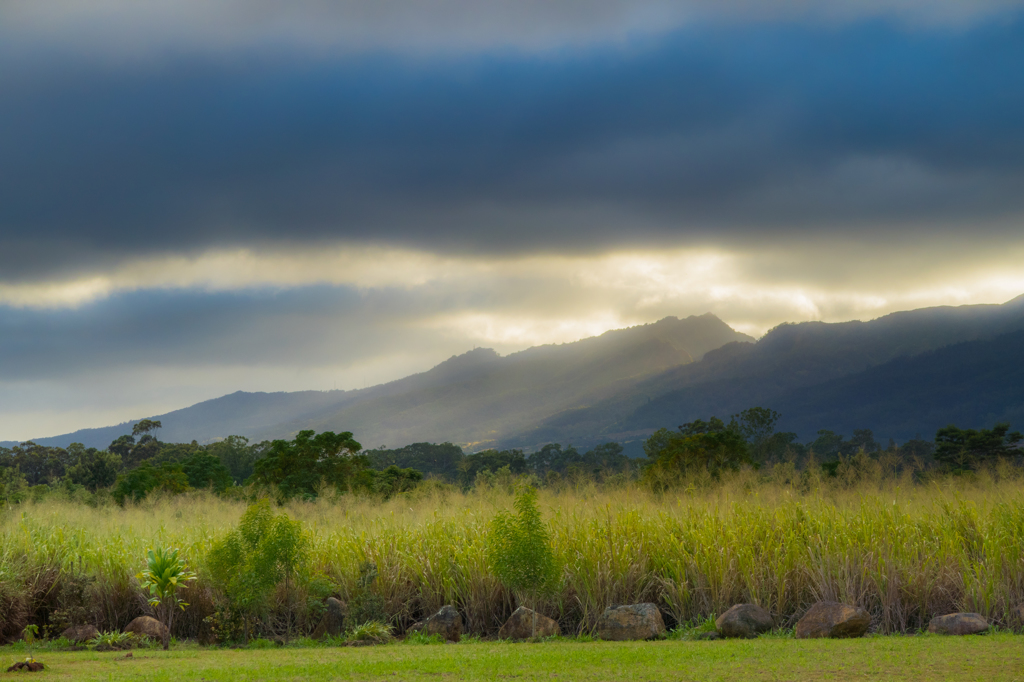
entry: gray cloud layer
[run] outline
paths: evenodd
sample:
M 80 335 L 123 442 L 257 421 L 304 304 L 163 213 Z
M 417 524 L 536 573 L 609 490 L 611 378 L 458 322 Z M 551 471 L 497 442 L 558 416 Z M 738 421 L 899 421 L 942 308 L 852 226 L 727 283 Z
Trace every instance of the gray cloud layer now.
M 594 49 L 541 58 L 503 55 L 420 59 L 376 54 L 315 59 L 267 49 L 240 53 L 236 59 L 179 55 L 136 68 L 102 68 L 25 47 L 7 49 L 10 67 L 0 78 L 7 99 L 0 113 L 0 277 L 8 281 L 105 267 L 119 260 L 161 251 L 196 252 L 215 246 L 352 240 L 485 253 L 777 239 L 809 233 L 875 235 L 914 228 L 937 235 L 971 226 L 1015 224 L 1024 204 L 1024 26 L 1018 20 L 952 30 L 910 31 L 885 23 L 854 24 L 823 30 L 772 24 L 688 28 L 639 47 Z

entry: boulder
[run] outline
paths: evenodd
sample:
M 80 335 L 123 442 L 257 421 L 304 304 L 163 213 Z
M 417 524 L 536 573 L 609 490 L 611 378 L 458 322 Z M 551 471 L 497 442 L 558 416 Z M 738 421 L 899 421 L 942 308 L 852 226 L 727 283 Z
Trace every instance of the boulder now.
M 518 640 L 529 639 L 533 637 L 549 637 L 561 634 L 558 623 L 552 619 L 524 606 L 520 606 L 499 630 L 499 638 L 504 639 Z
M 642 603 L 633 605 L 613 606 L 609 607 L 604 611 L 597 624 L 597 634 L 600 639 L 617 641 L 628 640 L 645 640 L 660 636 L 666 629 L 660 612 L 656 605 L 651 603 Z
M 983 633 L 989 629 L 989 624 L 984 617 L 976 613 L 953 613 L 932 618 L 928 627 L 928 632 L 936 634 L 953 635 L 967 635 Z
M 72 625 L 64 630 L 61 634 L 62 637 L 68 640 L 72 643 L 77 644 L 91 640 L 99 636 L 100 633 L 96 627 L 92 625 Z
M 1023 603 L 1013 608 L 1012 613 L 1016 618 L 1019 625 L 1024 625 L 1024 603 Z
M 806 638 L 836 638 L 861 637 L 866 633 L 870 623 L 870 616 L 867 611 L 862 608 L 833 602 L 818 602 L 812 606 L 798 622 L 796 626 L 796 637 L 801 639 Z
M 123 632 L 134 634 L 140 637 L 148 637 L 162 641 L 167 631 L 166 627 L 156 619 L 149 616 L 140 616 L 131 621 L 125 628 Z
M 326 613 L 312 634 L 312 639 L 321 639 L 327 636 L 337 636 L 343 633 L 346 614 L 346 605 L 339 600 L 333 597 L 329 597 L 326 602 Z
M 455 607 L 450 605 L 445 605 L 436 613 L 428 618 L 418 627 L 414 626 L 412 629 L 418 630 L 428 635 L 440 635 L 448 641 L 460 642 L 462 631 L 462 619 Z
M 770 631 L 774 625 L 771 615 L 764 609 L 757 604 L 736 604 L 719 616 L 715 623 L 717 632 L 721 637 L 732 638 L 753 638 L 762 633 Z

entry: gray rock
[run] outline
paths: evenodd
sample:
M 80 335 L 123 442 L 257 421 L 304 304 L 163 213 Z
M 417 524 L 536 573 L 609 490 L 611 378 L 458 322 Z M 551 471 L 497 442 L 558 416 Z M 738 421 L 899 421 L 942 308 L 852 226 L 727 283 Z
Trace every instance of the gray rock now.
M 1013 608 L 1012 613 L 1016 618 L 1018 626 L 1024 626 L 1024 603 L 1023 603 Z
M 455 607 L 450 605 L 445 605 L 436 613 L 425 620 L 419 628 L 412 627 L 429 635 L 440 635 L 448 641 L 460 642 L 463 626 L 462 619 Z
M 149 616 L 140 616 L 131 621 L 125 628 L 123 632 L 134 634 L 140 637 L 148 637 L 162 641 L 167 633 L 166 627 L 156 619 Z
M 645 640 L 660 636 L 666 629 L 660 612 L 655 604 L 649 603 L 620 606 L 613 606 L 606 609 L 598 621 L 597 630 L 598 637 L 605 640 L 621 641 L 626 640 Z
M 719 639 L 722 636 L 716 631 L 710 631 L 697 634 L 694 639 L 700 641 L 711 641 Z
M 518 640 L 529 639 L 533 637 L 547 637 L 561 634 L 558 623 L 552 619 L 524 606 L 520 606 L 499 630 L 499 638 L 504 639 Z
M 798 622 L 796 626 L 796 637 L 801 639 L 806 638 L 840 638 L 861 637 L 866 633 L 870 623 L 870 616 L 867 611 L 862 608 L 833 602 L 818 602 L 812 606 Z
M 770 631 L 774 626 L 773 618 L 765 609 L 755 604 L 739 604 L 733 606 L 717 618 L 715 623 L 717 631 L 721 637 L 732 638 L 753 638 L 762 633 Z
M 100 634 L 97 628 L 92 625 L 72 625 L 64 630 L 60 636 L 75 644 L 82 643 L 93 639 Z
M 953 635 L 967 635 L 983 633 L 989 629 L 989 624 L 984 617 L 976 613 L 954 613 L 935 617 L 929 622 L 928 632 L 936 634 Z
M 336 636 L 341 635 L 344 631 L 344 626 L 346 615 L 346 605 L 339 600 L 333 597 L 329 597 L 326 602 L 326 613 L 312 634 L 312 638 L 317 639 L 321 639 L 327 636 Z

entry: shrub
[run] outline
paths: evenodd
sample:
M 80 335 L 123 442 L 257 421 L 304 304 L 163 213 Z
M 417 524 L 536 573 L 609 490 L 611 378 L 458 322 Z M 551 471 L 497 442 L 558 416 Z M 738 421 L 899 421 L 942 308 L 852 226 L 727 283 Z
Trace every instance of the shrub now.
M 179 608 L 183 610 L 188 604 L 178 598 L 177 590 L 197 577 L 195 573 L 187 570 L 184 559 L 179 557 L 179 551 L 175 549 L 162 550 L 160 547 L 147 552 L 147 568 L 137 576 L 142 582 L 143 587 L 149 591 L 149 603 L 155 609 L 159 619 L 166 628 L 163 639 L 163 650 L 169 649 L 170 636 L 175 610 Z
M 487 555 L 489 566 L 502 583 L 518 597 L 521 602 L 528 596 L 532 598 L 533 606 L 536 611 L 536 597 L 551 590 L 555 585 L 559 572 L 551 546 L 550 536 L 537 507 L 537 492 L 533 487 L 523 486 L 514 501 L 515 514 L 500 513 L 492 520 L 487 540 Z
M 238 528 L 213 544 L 207 559 L 212 581 L 224 595 L 232 609 L 240 615 L 243 622 L 244 637 L 248 642 L 250 625 L 255 619 L 264 618 L 269 610 L 270 600 L 277 585 L 283 581 L 289 597 L 291 584 L 297 580 L 308 579 L 309 557 L 309 539 L 303 531 L 300 522 L 291 520 L 286 514 L 275 515 L 268 500 L 261 500 L 248 508 L 240 521 Z M 289 614 L 289 631 L 291 619 Z

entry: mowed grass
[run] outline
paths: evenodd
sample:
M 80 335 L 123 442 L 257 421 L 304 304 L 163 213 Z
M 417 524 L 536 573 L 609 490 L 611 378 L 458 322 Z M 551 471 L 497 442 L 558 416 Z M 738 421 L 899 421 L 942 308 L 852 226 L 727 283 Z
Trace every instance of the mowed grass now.
M 854 640 L 797 640 L 776 638 L 705 642 L 673 641 L 643 642 L 603 642 L 557 641 L 528 644 L 480 642 L 427 646 L 399 644 L 372 647 L 286 648 L 267 650 L 226 649 L 136 650 L 131 659 L 119 652 L 47 652 L 38 656 L 48 669 L 31 677 L 40 680 L 171 680 L 175 682 L 233 680 L 535 680 L 554 681 L 779 680 L 1024 680 L 1024 645 L 1020 637 L 1008 633 L 973 637 L 903 636 L 877 636 Z M 6 646 L 0 651 L 6 666 L 21 654 Z

